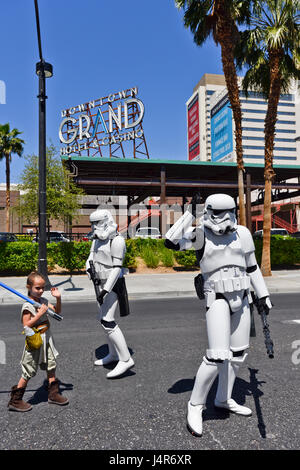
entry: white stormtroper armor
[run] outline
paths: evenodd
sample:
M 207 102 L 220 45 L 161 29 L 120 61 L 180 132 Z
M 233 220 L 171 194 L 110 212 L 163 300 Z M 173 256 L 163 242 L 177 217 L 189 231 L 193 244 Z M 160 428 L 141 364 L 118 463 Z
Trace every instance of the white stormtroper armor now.
M 114 378 L 121 375 L 135 364 L 129 352 L 123 333 L 115 321 L 115 315 L 118 305 L 118 298 L 113 289 L 118 279 L 123 276 L 122 270 L 122 266 L 126 250 L 125 241 L 122 236 L 118 234 L 116 225 L 109 211 L 104 210 L 97 210 L 90 215 L 90 221 L 92 225 L 93 233 L 93 240 L 89 256 L 86 265 L 87 272 L 90 268 L 89 261 L 93 261 L 97 277 L 100 282 L 101 295 L 103 296 L 103 304 L 98 303 L 99 311 L 98 318 L 107 335 L 109 352 L 107 356 L 101 359 L 95 361 L 95 365 L 105 365 L 113 362 L 118 361 L 116 367 L 107 374 L 107 378 Z
M 251 285 L 259 299 L 264 299 L 268 309 L 272 306 L 265 282 L 256 261 L 254 243 L 250 232 L 246 227 L 237 225 L 235 213 L 236 206 L 233 198 L 225 194 L 215 194 L 206 199 L 203 217 L 199 226 L 187 229 L 186 219 L 191 219 L 191 215 L 184 215 L 177 221 L 176 231 L 172 227 L 166 234 L 166 246 L 171 248 L 183 250 L 195 247 L 197 251 L 204 283 L 204 292 L 207 308 L 206 317 L 208 341 L 208 348 L 197 373 L 193 390 L 188 405 L 187 421 L 188 427 L 193 434 L 202 435 L 202 412 L 211 386 L 217 375 L 219 376 L 218 387 L 215 400 L 215 407 L 225 408 L 240 415 L 251 415 L 251 411 L 248 407 L 238 405 L 231 397 L 233 386 L 240 366 L 245 360 L 247 356 L 245 350 L 249 347 L 250 325 L 250 312 L 249 301 L 251 301 L 250 289 Z M 180 240 L 178 238 L 181 218 L 185 232 Z

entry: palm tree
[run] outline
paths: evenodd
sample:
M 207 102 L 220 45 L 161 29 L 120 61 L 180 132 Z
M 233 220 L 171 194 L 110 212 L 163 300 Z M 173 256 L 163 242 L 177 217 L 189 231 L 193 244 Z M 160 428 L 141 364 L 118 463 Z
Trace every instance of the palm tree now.
M 241 34 L 242 39 L 240 43 L 242 45 L 241 54 L 237 64 L 241 65 L 246 62 L 250 67 L 243 80 L 243 87 L 247 94 L 249 88 L 262 92 L 268 101 L 264 127 L 265 139 L 265 159 L 264 172 L 265 186 L 263 235 L 263 247 L 261 267 L 264 276 L 272 276 L 271 267 L 270 246 L 272 183 L 275 178 L 273 163 L 274 137 L 275 138 L 278 104 L 281 93 L 287 93 L 293 80 L 300 80 L 300 70 L 297 66 L 300 55 L 300 0 L 271 0 L 259 1 L 255 0 L 253 4 L 249 30 Z
M 23 151 L 23 147 L 24 141 L 18 137 L 21 133 L 18 129 L 14 129 L 10 130 L 10 126 L 8 122 L 7 124 L 1 125 L 0 123 L 0 161 L 5 157 L 6 165 L 6 231 L 9 232 L 10 230 L 10 169 L 11 155 L 14 154 L 21 156 Z
M 239 86 L 235 63 L 234 52 L 235 46 L 239 39 L 239 33 L 237 25 L 247 22 L 249 7 L 250 2 L 246 0 L 242 1 L 234 0 L 174 0 L 178 8 L 185 8 L 184 21 L 185 26 L 190 28 L 194 36 L 195 43 L 200 46 L 212 35 L 216 44 L 220 44 L 223 70 L 235 124 L 235 137 L 238 178 L 239 207 L 240 223 L 246 226 L 246 219 L 244 199 L 244 182 L 243 178 L 244 172 L 243 152 L 242 143 L 242 115 L 239 94 Z

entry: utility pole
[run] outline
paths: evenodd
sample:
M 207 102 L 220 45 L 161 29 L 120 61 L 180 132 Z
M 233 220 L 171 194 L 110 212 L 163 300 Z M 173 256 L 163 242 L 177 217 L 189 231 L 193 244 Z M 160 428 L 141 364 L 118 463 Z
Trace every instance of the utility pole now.
M 35 6 L 36 21 L 40 61 L 36 65 L 36 73 L 39 78 L 39 93 L 38 97 L 39 101 L 39 232 L 38 241 L 39 249 L 38 270 L 46 279 L 46 289 L 51 286 L 48 276 L 47 261 L 47 211 L 46 188 L 46 98 L 47 100 L 45 79 L 53 76 L 53 68 L 51 64 L 45 62 L 42 53 L 40 28 L 38 4 L 37 0 L 34 0 Z

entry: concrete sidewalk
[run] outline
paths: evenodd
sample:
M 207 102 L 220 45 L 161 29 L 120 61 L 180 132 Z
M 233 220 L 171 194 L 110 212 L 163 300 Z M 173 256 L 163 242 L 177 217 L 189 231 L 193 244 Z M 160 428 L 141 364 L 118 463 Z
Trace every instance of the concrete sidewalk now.
M 129 295 L 129 299 L 138 299 L 164 297 L 191 296 L 196 297 L 193 281 L 198 272 L 195 271 L 191 272 L 185 272 L 162 274 L 130 274 L 126 275 L 126 283 Z M 62 298 L 63 302 L 78 302 L 91 300 L 95 300 L 94 288 L 92 282 L 88 279 L 87 275 L 49 275 L 49 279 L 52 285 L 58 287 L 62 294 Z M 271 277 L 265 278 L 270 294 L 275 293 L 285 293 L 300 292 L 300 269 L 298 270 L 289 270 L 273 271 Z M 27 296 L 26 283 L 26 276 L 18 277 L 1 277 L 0 281 Z M 6 303 L 15 304 L 22 302 L 22 299 L 0 286 L 0 304 Z M 46 292 L 45 297 L 54 300 L 50 293 Z

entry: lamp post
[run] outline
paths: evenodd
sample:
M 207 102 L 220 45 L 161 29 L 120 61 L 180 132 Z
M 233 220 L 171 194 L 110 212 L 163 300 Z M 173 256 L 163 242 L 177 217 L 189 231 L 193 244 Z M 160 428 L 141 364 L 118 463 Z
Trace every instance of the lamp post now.
M 37 30 L 39 50 L 40 60 L 36 65 L 36 73 L 39 78 L 39 93 L 38 97 L 39 101 L 39 236 L 38 240 L 39 248 L 38 269 L 40 273 L 44 275 L 46 279 L 46 286 L 48 289 L 51 284 L 48 278 L 47 261 L 47 232 L 46 228 L 47 222 L 46 179 L 46 101 L 47 97 L 46 94 L 45 79 L 53 76 L 53 67 L 43 59 L 42 53 L 41 42 L 38 7 L 37 0 L 34 0 L 35 6 Z

